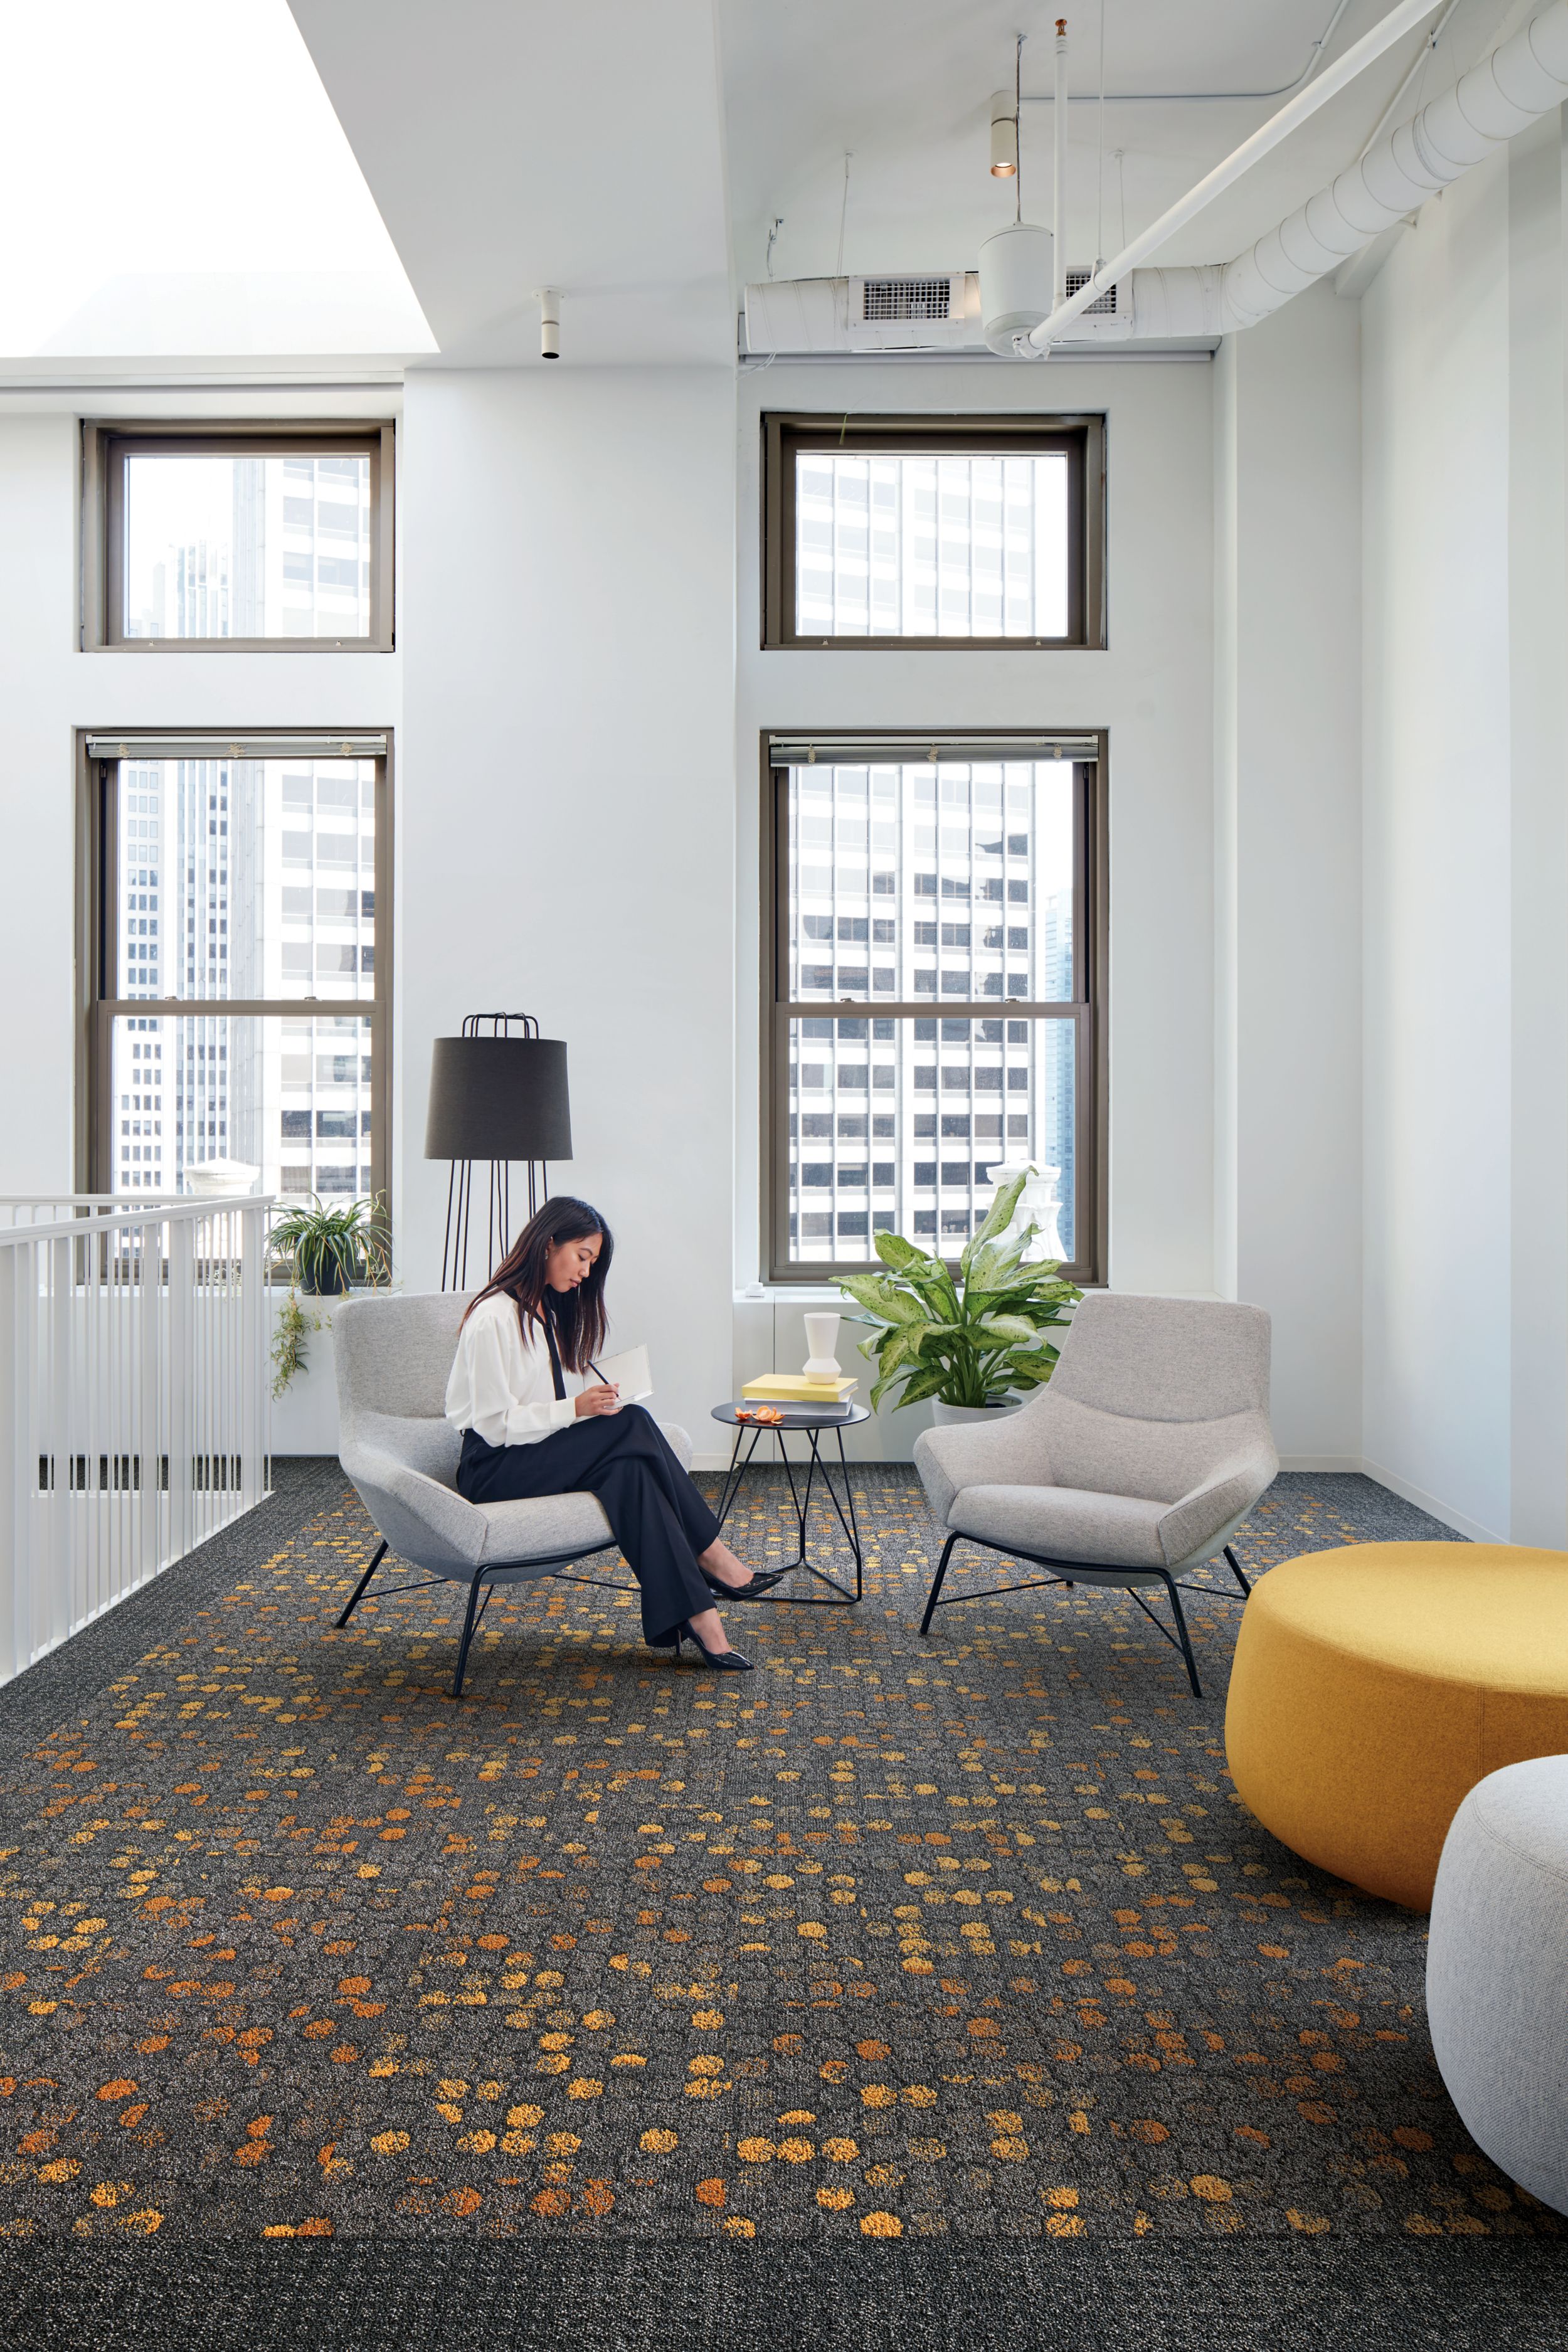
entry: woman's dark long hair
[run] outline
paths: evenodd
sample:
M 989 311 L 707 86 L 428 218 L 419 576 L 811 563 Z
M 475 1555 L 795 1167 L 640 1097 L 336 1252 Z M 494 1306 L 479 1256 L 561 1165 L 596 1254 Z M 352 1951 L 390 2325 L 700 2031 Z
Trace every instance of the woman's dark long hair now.
M 549 1200 L 528 1223 L 500 1265 L 467 1309 L 464 1322 L 482 1299 L 500 1293 L 514 1299 L 525 1341 L 532 1341 L 534 1315 L 542 1310 L 550 1316 L 563 1368 L 580 1374 L 589 1369 L 590 1360 L 603 1349 L 607 1326 L 603 1295 L 615 1245 L 607 1223 L 591 1205 L 569 1195 Z M 547 1278 L 548 1253 L 552 1244 L 596 1235 L 603 1244 L 591 1271 L 579 1286 L 564 1295 L 551 1290 Z

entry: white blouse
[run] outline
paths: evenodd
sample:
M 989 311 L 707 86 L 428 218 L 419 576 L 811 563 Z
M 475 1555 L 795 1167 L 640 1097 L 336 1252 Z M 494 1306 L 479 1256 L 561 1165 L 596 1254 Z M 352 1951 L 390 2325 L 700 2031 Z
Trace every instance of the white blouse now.
M 539 1326 L 525 1342 L 517 1305 L 509 1296 L 495 1293 L 477 1306 L 463 1325 L 445 1400 L 446 1417 L 460 1432 L 472 1428 L 490 1446 L 533 1444 L 575 1421 L 575 1399 L 585 1384 L 584 1378 L 563 1368 L 564 1399 L 555 1398 L 548 1345 Z

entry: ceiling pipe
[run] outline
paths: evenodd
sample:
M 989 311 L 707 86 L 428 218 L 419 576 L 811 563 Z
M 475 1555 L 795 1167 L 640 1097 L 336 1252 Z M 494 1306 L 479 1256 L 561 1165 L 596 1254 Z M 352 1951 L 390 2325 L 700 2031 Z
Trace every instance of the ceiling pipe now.
M 1067 250 L 1066 224 L 1068 153 L 1068 45 L 1066 18 L 1056 19 L 1053 66 L 1054 110 L 1053 115 L 1053 233 L 1052 299 L 1053 310 L 1063 304 L 1067 296 Z
M 1442 15 L 1427 34 L 1405 76 L 1363 145 L 1358 161 L 1363 159 L 1398 113 L 1411 85 L 1422 71 L 1462 0 L 1448 0 Z
M 1290 80 L 1272 88 L 1251 89 L 1108 90 L 1105 94 L 1107 104 L 1177 104 L 1246 101 L 1257 102 L 1288 96 L 1309 81 L 1317 70 L 1351 0 L 1337 0 L 1322 34 L 1312 44 L 1305 63 Z M 1051 104 L 1049 92 L 1021 93 L 1021 104 Z M 1097 95 L 1088 92 L 1068 99 L 1071 104 L 1098 104 Z
M 1016 346 L 1021 357 L 1044 356 L 1075 319 L 1177 233 L 1407 32 L 1433 13 L 1439 0 L 1401 0 L 1399 4 L 1356 44 L 1297 93 L 1275 115 L 1064 302 L 1057 302 L 1050 316 Z
M 1133 335 L 1231 331 L 1254 324 L 1357 253 L 1568 98 L 1568 0 L 1553 3 L 1410 121 L 1382 136 L 1358 162 L 1223 270 L 1134 273 Z

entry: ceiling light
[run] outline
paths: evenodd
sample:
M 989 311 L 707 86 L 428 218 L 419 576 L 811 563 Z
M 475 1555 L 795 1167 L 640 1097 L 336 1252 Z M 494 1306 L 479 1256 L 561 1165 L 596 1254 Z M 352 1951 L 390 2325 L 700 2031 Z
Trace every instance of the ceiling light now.
M 1008 177 L 1016 175 L 1018 164 L 1017 113 L 1015 94 L 1005 89 L 994 92 L 991 100 L 990 146 L 990 172 L 993 176 Z
M 541 354 L 544 360 L 557 360 L 560 356 L 560 295 L 557 289 L 547 288 L 538 291 L 537 298 L 541 311 Z

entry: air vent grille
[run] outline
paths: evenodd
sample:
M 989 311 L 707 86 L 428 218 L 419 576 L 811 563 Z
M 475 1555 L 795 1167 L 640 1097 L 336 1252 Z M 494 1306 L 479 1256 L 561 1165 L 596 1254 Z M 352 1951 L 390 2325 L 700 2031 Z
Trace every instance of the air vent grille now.
M 869 321 L 939 322 L 950 319 L 951 282 L 948 278 L 867 279 L 863 283 L 863 320 Z
M 1085 309 L 1084 317 L 1112 316 L 1117 312 L 1117 288 L 1113 286 Z M 1069 297 L 1077 293 L 1089 280 L 1091 274 L 1088 269 L 1068 268 L 1066 278 L 1066 291 Z

